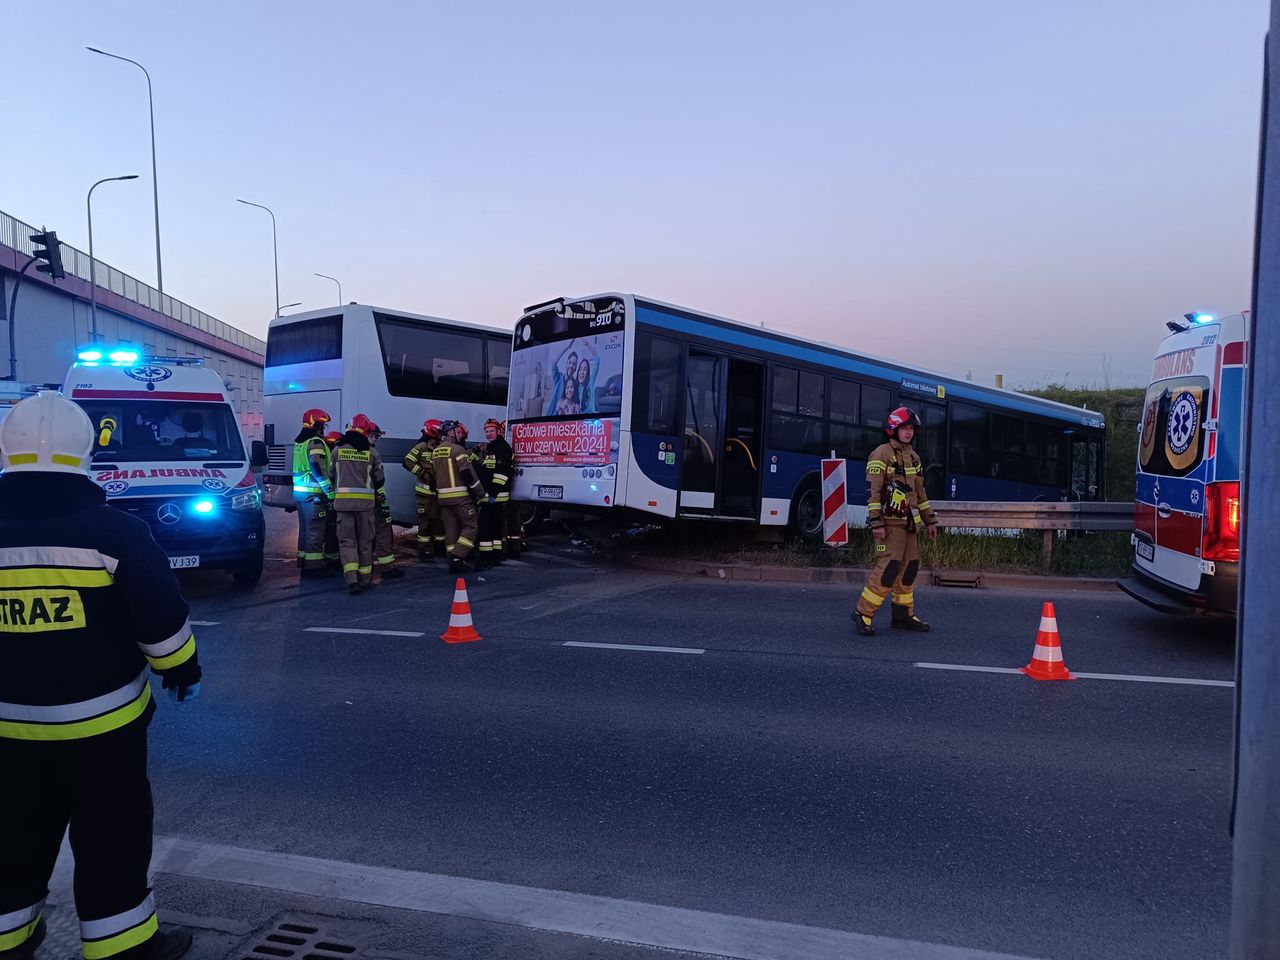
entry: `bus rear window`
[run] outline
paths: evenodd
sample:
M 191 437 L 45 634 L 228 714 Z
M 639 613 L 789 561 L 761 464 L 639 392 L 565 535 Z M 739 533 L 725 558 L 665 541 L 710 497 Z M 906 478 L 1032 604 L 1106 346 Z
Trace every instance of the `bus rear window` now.
M 341 357 L 342 341 L 342 315 L 272 326 L 268 332 L 265 366 L 269 367 L 300 363 L 337 359 Z
M 1210 382 L 1205 377 L 1186 377 L 1156 382 L 1148 388 L 1140 429 L 1139 464 L 1142 472 L 1167 476 L 1183 476 L 1193 471 L 1202 460 L 1204 451 L 1204 425 Z

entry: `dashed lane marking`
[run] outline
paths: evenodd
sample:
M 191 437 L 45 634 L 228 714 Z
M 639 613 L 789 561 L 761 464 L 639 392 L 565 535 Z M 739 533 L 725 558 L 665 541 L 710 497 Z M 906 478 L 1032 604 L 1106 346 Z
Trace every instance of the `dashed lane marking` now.
M 1234 681 L 1214 680 L 1210 679 L 1095 673 L 1071 671 L 1076 678 L 1152 683 L 1222 687 L 1235 687 Z M 938 670 L 1011 674 L 1022 674 L 1021 670 L 1017 668 L 971 665 L 916 662 L 914 667 Z
M 561 646 L 599 649 L 688 654 L 703 654 L 707 651 L 702 648 L 693 648 L 605 643 L 574 641 L 563 641 Z
M 405 631 L 383 630 L 352 628 L 344 627 L 307 627 L 304 632 L 340 634 L 367 635 L 412 638 L 425 637 L 425 632 L 415 631 Z

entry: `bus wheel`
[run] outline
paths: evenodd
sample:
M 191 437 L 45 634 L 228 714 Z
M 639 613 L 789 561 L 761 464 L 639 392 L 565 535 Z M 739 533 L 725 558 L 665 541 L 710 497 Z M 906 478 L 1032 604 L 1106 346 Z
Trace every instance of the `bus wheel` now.
M 790 522 L 793 533 L 799 538 L 808 542 L 821 542 L 823 532 L 822 501 L 820 487 L 815 483 L 810 482 L 802 487 L 796 495 L 792 504 Z

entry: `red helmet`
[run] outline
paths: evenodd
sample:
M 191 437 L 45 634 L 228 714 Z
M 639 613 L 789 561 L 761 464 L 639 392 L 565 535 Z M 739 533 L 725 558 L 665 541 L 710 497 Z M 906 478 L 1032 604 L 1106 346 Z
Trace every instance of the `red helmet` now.
M 469 433 L 465 424 L 459 421 L 456 426 L 456 428 L 460 441 L 465 442 Z
M 441 435 L 443 422 L 439 419 L 432 418 L 423 422 L 423 433 L 428 437 L 434 439 L 439 439 Z
M 911 408 L 903 406 L 895 409 L 887 416 L 885 432 L 891 437 L 895 436 L 899 427 L 906 425 L 911 425 L 918 428 L 922 426 L 918 416 Z
M 486 420 L 483 427 L 486 429 L 491 425 L 496 429 L 498 435 L 503 435 L 505 432 L 505 423 L 495 418 L 491 417 Z
M 302 419 L 302 424 L 304 428 L 312 428 L 318 425 L 330 423 L 331 418 L 328 413 L 321 409 L 317 408 L 311 408 L 304 412 Z
M 335 446 L 342 438 L 342 434 L 336 431 L 332 431 L 324 435 L 324 441 L 331 447 Z
M 385 433 L 378 424 L 372 422 L 371 427 L 370 435 L 377 438 L 385 436 Z
M 367 436 L 377 431 L 377 427 L 365 414 L 356 414 L 351 420 L 349 429 L 356 431 Z

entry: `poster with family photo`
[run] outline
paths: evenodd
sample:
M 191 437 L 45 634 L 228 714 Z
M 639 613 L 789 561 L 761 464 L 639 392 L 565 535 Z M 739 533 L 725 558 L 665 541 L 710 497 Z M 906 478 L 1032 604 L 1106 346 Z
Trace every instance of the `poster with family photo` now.
M 621 412 L 624 332 L 616 330 L 536 346 L 516 351 L 512 360 L 512 402 L 510 414 L 513 420 L 547 418 L 616 416 Z

